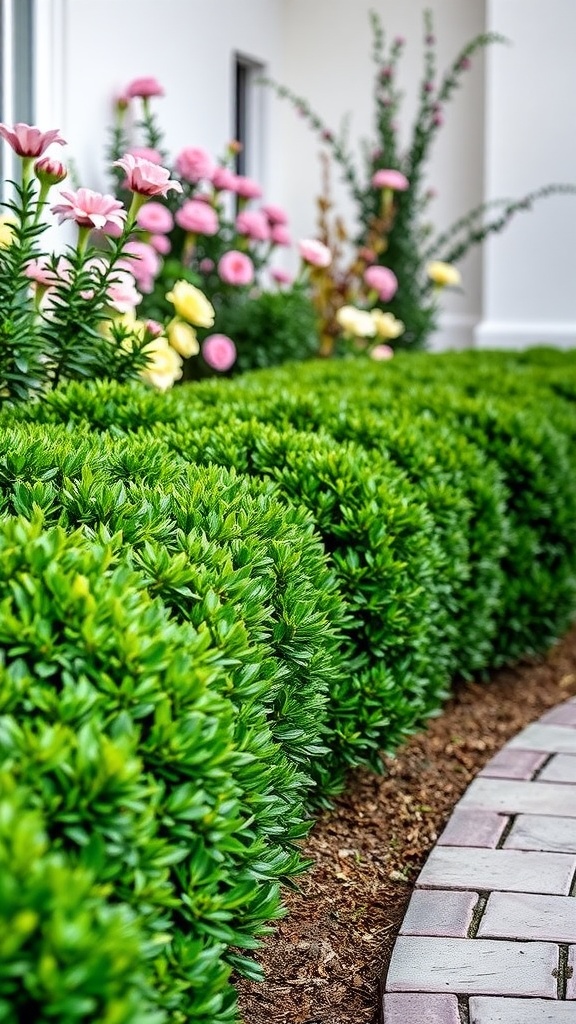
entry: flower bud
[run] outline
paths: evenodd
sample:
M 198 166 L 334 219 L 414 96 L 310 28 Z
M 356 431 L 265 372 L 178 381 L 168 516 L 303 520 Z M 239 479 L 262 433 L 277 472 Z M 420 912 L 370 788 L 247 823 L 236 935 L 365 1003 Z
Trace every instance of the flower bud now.
M 34 165 L 34 172 L 41 185 L 50 186 L 57 184 L 65 179 L 67 175 L 67 169 L 61 162 L 51 157 L 46 156 L 36 161 Z

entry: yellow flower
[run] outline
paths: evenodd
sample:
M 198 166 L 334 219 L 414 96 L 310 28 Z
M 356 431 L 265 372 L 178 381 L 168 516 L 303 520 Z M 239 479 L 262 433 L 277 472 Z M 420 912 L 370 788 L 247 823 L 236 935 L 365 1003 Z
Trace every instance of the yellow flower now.
M 136 314 L 134 310 L 130 310 L 123 313 L 119 313 L 110 309 L 109 314 L 106 318 L 101 320 L 98 326 L 98 330 L 101 335 L 109 339 L 112 339 L 112 324 L 120 326 L 134 334 L 140 335 L 140 328 L 144 326 L 143 322 L 136 319 Z
M 175 319 L 168 324 L 166 332 L 170 344 L 182 357 L 186 358 L 198 354 L 199 350 L 199 345 L 194 328 L 182 321 Z
M 458 286 L 461 282 L 461 276 L 457 268 L 450 264 L 440 261 L 431 261 L 426 268 L 426 272 L 431 281 L 439 288 L 446 287 L 453 287 Z
M 375 334 L 380 338 L 390 340 L 396 339 L 404 332 L 405 328 L 404 323 L 389 312 L 384 312 L 377 308 L 372 310 L 371 314 L 375 327 Z
M 182 360 L 180 356 L 170 345 L 167 338 L 162 335 L 151 340 L 144 350 L 149 360 L 148 365 L 141 372 L 142 378 L 161 390 L 165 390 L 172 386 L 182 375 Z
M 336 315 L 336 320 L 346 335 L 359 338 L 373 337 L 376 332 L 376 327 L 371 313 L 351 305 L 344 305 L 337 310 Z
M 11 246 L 14 236 L 14 229 L 15 221 L 13 217 L 6 215 L 0 217 L 0 248 Z
M 166 299 L 172 303 L 178 316 L 192 324 L 202 327 L 211 327 L 214 323 L 215 313 L 213 307 L 202 291 L 184 280 L 178 280 L 172 290 L 166 294 Z

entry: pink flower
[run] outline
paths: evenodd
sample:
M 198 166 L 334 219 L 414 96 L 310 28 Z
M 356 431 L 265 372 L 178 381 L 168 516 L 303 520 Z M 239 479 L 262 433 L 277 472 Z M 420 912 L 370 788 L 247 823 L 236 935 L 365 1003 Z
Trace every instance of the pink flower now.
M 135 157 L 145 159 L 155 164 L 161 165 L 163 161 L 162 154 L 157 149 L 150 147 L 132 147 L 127 150 L 127 153 Z
M 281 268 L 272 268 L 270 272 L 272 279 L 279 284 L 291 285 L 293 278 L 291 274 L 285 270 Z
M 221 166 L 217 166 L 214 170 L 211 176 L 212 183 L 215 189 L 219 191 L 234 191 L 236 183 L 236 176 L 229 168 Z
M 133 79 L 126 88 L 124 95 L 129 98 L 140 98 L 145 99 L 156 96 L 160 97 L 165 95 L 164 89 L 155 77 L 149 76 Z
M 214 169 L 214 164 L 212 159 L 208 153 L 203 149 L 198 147 L 188 147 L 181 151 L 177 157 L 175 162 L 176 170 L 182 178 L 191 183 L 195 183 L 204 179 L 211 180 Z
M 383 266 L 373 265 L 366 268 L 364 275 L 364 280 L 367 286 L 377 292 L 379 299 L 383 302 L 389 302 L 396 293 L 398 286 L 398 281 L 396 275 L 388 268 Z
M 153 290 L 154 280 L 160 269 L 160 261 L 157 253 L 152 246 L 142 241 L 135 240 L 127 243 L 124 248 L 122 260 L 117 264 L 129 270 L 137 282 L 140 291 L 148 294 Z
M 162 324 L 157 321 L 153 319 L 147 319 L 145 322 L 145 328 L 150 337 L 159 337 L 164 333 L 164 328 Z
M 61 162 L 49 157 L 42 157 L 35 162 L 34 167 L 34 172 L 41 185 L 51 186 L 59 183 L 65 179 L 67 175 L 67 169 Z
M 209 257 L 205 257 L 200 260 L 199 264 L 199 268 L 202 273 L 207 274 L 211 273 L 215 269 L 215 264 L 213 260 Z
M 52 212 L 57 215 L 60 223 L 66 220 L 74 220 L 79 227 L 93 227 L 107 232 L 108 225 L 122 230 L 127 214 L 120 201 L 111 195 L 98 193 L 86 188 L 80 188 L 76 192 L 63 190 L 60 194 L 64 202 L 51 207 Z
M 232 190 L 240 197 L 248 199 L 254 199 L 262 197 L 262 190 L 259 184 L 251 178 L 245 176 L 237 175 Z
M 261 209 L 268 219 L 270 225 L 286 225 L 288 222 L 288 217 L 284 210 L 277 206 L 272 204 L 268 204 L 261 207 Z
M 175 214 L 176 223 L 186 232 L 197 233 L 212 237 L 218 232 L 219 226 L 218 216 L 213 207 L 202 201 L 191 199 L 184 202 L 182 206 Z
M 24 273 L 27 277 L 38 285 L 44 288 L 48 288 L 54 286 L 60 278 L 57 272 L 52 267 L 48 257 L 43 256 L 33 260 L 26 266 Z
M 136 157 L 129 153 L 114 162 L 113 166 L 120 166 L 127 174 L 127 188 L 131 191 L 144 196 L 165 196 L 169 190 L 182 191 L 182 186 L 178 181 L 170 179 L 170 174 L 169 170 L 141 157 Z
M 324 268 L 330 265 L 332 259 L 332 255 L 329 248 L 325 244 L 318 240 L 314 239 L 304 239 L 299 242 L 299 249 L 302 260 L 311 265 L 320 268 Z
M 260 210 L 244 210 L 239 213 L 236 219 L 235 226 L 238 233 L 256 241 L 268 241 L 270 238 L 270 228 L 268 219 L 264 213 Z
M 273 225 L 270 230 L 270 239 L 275 245 L 290 246 L 292 242 L 292 239 L 290 233 L 285 225 L 277 223 Z
M 136 221 L 139 228 L 143 230 L 156 234 L 165 234 L 172 230 L 174 223 L 174 219 L 169 209 L 161 203 L 156 201 L 150 201 L 143 206 L 138 212 Z
M 235 362 L 237 353 L 234 343 L 227 335 L 221 334 L 212 334 L 206 338 L 202 344 L 201 350 L 204 361 L 213 369 L 222 372 L 229 370 Z
M 394 169 L 380 169 L 373 174 L 372 181 L 373 188 L 386 188 L 395 191 L 406 191 L 409 187 L 409 182 L 405 175 L 399 171 Z
M 253 282 L 254 276 L 254 267 L 252 261 L 249 256 L 237 250 L 230 250 L 221 257 L 218 263 L 218 273 L 222 281 L 228 284 L 235 285 L 247 285 Z
M 60 135 L 58 129 L 42 132 L 36 127 L 30 126 L 24 123 L 17 123 L 11 128 L 0 122 L 0 136 L 7 141 L 18 156 L 26 158 L 41 156 L 50 145 L 54 143 L 66 145 L 65 141 Z
M 149 239 L 149 243 L 155 250 L 155 251 L 161 255 L 167 255 L 171 250 L 172 246 L 169 238 L 163 234 L 152 234 Z
M 390 346 L 383 344 L 377 344 L 369 353 L 371 358 L 377 361 L 383 361 L 391 359 L 394 355 L 394 351 Z
M 121 313 L 131 312 L 142 300 L 142 295 L 136 290 L 134 275 L 126 270 L 114 268 L 113 276 L 106 292 L 107 302 L 109 306 Z

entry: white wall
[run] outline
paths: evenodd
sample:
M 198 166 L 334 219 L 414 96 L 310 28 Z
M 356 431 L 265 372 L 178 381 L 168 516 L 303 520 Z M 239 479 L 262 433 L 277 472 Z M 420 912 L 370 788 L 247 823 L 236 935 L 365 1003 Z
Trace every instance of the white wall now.
M 345 114 L 350 113 L 350 141 L 360 160 L 359 139 L 372 137 L 372 95 L 374 71 L 369 11 L 374 8 L 380 15 L 389 41 L 399 34 L 408 40 L 399 69 L 406 100 L 400 118 L 400 136 L 405 144 L 415 110 L 417 92 L 422 76 L 423 11 L 430 8 L 434 16 L 439 68 L 442 72 L 464 44 L 484 29 L 485 0 L 299 0 L 288 0 L 287 51 L 285 85 L 306 98 L 329 126 L 338 130 Z M 428 183 L 438 191 L 438 198 L 430 208 L 432 220 L 440 230 L 483 200 L 483 59 L 479 57 L 464 78 L 464 84 L 446 110 L 446 121 L 439 132 L 429 167 Z M 277 100 L 287 153 L 284 188 L 288 207 L 294 211 L 297 234 L 311 234 L 317 217 L 314 199 L 320 191 L 319 143 L 286 100 Z M 477 250 L 461 264 L 464 285 L 462 293 L 445 294 L 444 329 L 436 344 L 451 345 L 471 344 L 473 327 L 481 315 L 481 256 Z M 342 187 L 333 190 L 338 205 L 351 221 L 353 210 Z
M 37 122 L 42 126 L 58 126 L 69 143 L 68 152 L 74 159 L 82 184 L 99 189 L 105 188 L 104 149 L 112 116 L 112 100 L 133 78 L 152 75 L 163 84 L 167 96 L 151 101 L 165 132 L 167 147 L 174 156 L 183 146 L 204 146 L 216 157 L 233 136 L 233 55 L 235 50 L 269 65 L 270 73 L 283 75 L 283 13 L 285 0 L 91 0 L 36 0 L 38 24 Z M 260 175 L 270 201 L 280 202 L 276 185 L 280 163 L 280 134 L 275 120 L 269 121 Z
M 487 66 L 486 185 L 488 195 L 520 195 L 550 182 L 576 182 L 576 2 L 568 0 L 488 0 L 488 21 L 490 28 L 506 34 L 514 43 L 503 52 L 493 51 Z M 484 321 L 477 334 L 478 344 L 489 346 L 523 346 L 530 343 L 576 344 L 576 196 L 544 198 L 529 214 L 521 214 L 505 233 L 487 244 L 484 251 L 485 288 L 484 299 Z

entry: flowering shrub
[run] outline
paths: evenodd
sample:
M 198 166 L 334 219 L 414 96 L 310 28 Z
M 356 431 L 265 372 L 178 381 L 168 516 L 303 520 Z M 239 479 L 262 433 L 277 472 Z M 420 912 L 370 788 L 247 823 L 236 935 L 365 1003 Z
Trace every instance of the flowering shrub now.
M 181 189 L 141 208 L 127 247 L 134 258 L 133 270 L 143 297 L 141 308 L 145 316 L 161 321 L 168 319 L 168 339 L 186 361 L 185 376 L 195 377 L 281 362 L 287 358 L 304 358 L 318 351 L 317 332 L 304 271 L 294 280 L 283 268 L 272 266 L 276 252 L 292 244 L 286 213 L 276 205 L 261 203 L 262 189 L 256 181 L 233 170 L 239 144 L 231 141 L 219 162 L 201 147 L 187 146 L 175 156 L 173 174 Z M 162 135 L 149 101 L 164 94 L 162 86 L 153 77 L 132 81 L 115 103 L 115 117 L 108 155 L 114 176 L 116 197 L 123 199 L 130 182 L 131 161 L 144 158 L 158 165 L 167 160 Z M 175 302 L 174 284 L 178 281 L 181 287 L 199 287 L 209 298 L 216 316 L 212 324 L 196 323 L 199 332 L 184 329 L 182 311 Z M 283 338 L 292 329 L 293 345 L 285 350 L 266 334 L 255 338 L 246 325 L 253 316 L 258 320 L 260 301 L 268 309 L 270 295 L 284 295 L 276 305 L 274 323 Z M 302 271 L 315 258 L 302 254 Z M 234 323 L 237 333 L 229 335 L 226 324 Z M 122 161 L 117 158 L 120 152 L 129 153 Z
M 266 78 L 279 97 L 288 98 L 328 149 L 323 150 L 323 193 L 318 200 L 320 237 L 333 251 L 332 264 L 314 276 L 314 299 L 321 321 L 322 351 L 326 356 L 338 351 L 342 326 L 336 315 L 340 306 L 383 307 L 394 316 L 393 331 L 387 338 L 397 347 L 422 348 L 437 325 L 442 289 L 460 284 L 460 275 L 454 264 L 490 234 L 501 231 L 517 211 L 529 209 L 535 199 L 559 192 L 576 192 L 574 185 L 549 185 L 516 200 L 495 200 L 478 206 L 439 234 L 429 225 L 428 207 L 435 193 L 424 185 L 425 170 L 432 146 L 444 120 L 446 107 L 471 65 L 473 56 L 487 46 L 506 41 L 497 33 L 483 33 L 470 40 L 443 74 L 438 76 L 435 39 L 431 11 L 424 12 L 424 71 L 419 90 L 417 111 L 406 149 L 400 150 L 398 126 L 402 96 L 397 84 L 397 68 L 406 40 L 397 36 L 388 47 L 379 14 L 372 10 L 373 58 L 376 66 L 375 85 L 374 139 L 365 146 L 364 164 L 360 169 L 343 135 L 336 135 L 310 106 L 306 99 Z M 330 192 L 331 161 L 337 164 L 355 205 L 359 231 L 352 239 L 335 211 Z M 347 349 L 358 350 L 357 338 L 347 335 Z
M 44 394 L 64 380 L 97 377 L 123 381 L 140 375 L 159 388 L 169 387 L 182 373 L 182 360 L 177 345 L 171 345 L 161 323 L 137 321 L 135 311 L 142 298 L 135 285 L 140 277 L 135 271 L 138 253 L 130 239 L 146 201 L 181 189 L 168 170 L 144 158 L 128 154 L 116 161 L 126 176 L 128 202 L 84 188 L 62 190 L 49 209 L 59 222 L 73 221 L 77 228 L 76 240 L 59 254 L 45 252 L 42 238 L 50 224 L 46 216 L 51 190 L 68 176 L 65 165 L 45 153 L 53 144 L 66 145 L 58 130 L 43 131 L 22 123 L 10 127 L 0 123 L 0 134 L 21 160 L 21 181 L 12 183 L 14 196 L 4 204 L 9 212 L 3 219 L 0 235 L 0 402 L 13 402 Z M 208 326 L 213 322 L 213 309 L 204 296 L 185 281 L 176 283 L 174 291 L 186 292 L 184 320 Z

